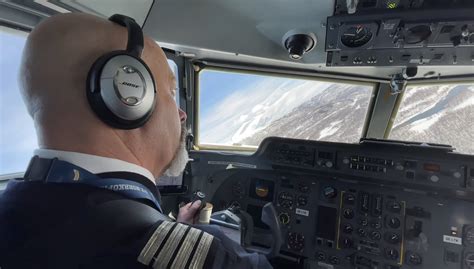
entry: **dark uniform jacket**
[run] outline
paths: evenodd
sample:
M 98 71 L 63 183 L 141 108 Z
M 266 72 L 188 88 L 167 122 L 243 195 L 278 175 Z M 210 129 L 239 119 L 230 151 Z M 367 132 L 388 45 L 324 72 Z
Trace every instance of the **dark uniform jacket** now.
M 197 268 L 272 268 L 263 255 L 245 252 L 242 247 L 225 236 L 216 225 L 198 225 L 193 227 L 167 220 L 148 200 L 131 198 L 119 192 L 84 184 L 47 183 L 43 181 L 24 182 L 21 178 L 10 181 L 5 191 L 0 196 L 0 269 L 19 268 Z M 121 178 L 145 185 L 159 201 L 159 194 L 155 185 L 140 175 L 120 172 L 95 175 L 99 178 Z

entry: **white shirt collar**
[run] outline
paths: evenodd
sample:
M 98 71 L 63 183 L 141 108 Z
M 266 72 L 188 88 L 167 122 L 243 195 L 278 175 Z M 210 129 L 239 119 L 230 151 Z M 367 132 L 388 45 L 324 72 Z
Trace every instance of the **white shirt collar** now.
M 155 179 L 152 173 L 147 169 L 137 165 L 124 161 L 116 159 L 88 154 L 81 153 L 75 152 L 54 150 L 44 149 L 38 149 L 34 151 L 34 155 L 36 155 L 42 158 L 46 158 L 50 159 L 54 158 L 71 163 L 87 170 L 90 172 L 95 174 L 111 172 L 130 172 L 134 173 L 139 174 L 147 178 L 155 184 Z

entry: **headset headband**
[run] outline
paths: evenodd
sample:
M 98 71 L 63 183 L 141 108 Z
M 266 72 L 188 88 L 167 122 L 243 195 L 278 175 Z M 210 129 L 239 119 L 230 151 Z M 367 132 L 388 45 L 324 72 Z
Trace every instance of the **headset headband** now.
M 115 14 L 110 17 L 109 20 L 122 26 L 126 27 L 128 32 L 128 39 L 126 51 L 131 54 L 140 59 L 143 49 L 144 45 L 144 39 L 142 30 L 140 26 L 136 22 L 133 18 L 119 14 Z

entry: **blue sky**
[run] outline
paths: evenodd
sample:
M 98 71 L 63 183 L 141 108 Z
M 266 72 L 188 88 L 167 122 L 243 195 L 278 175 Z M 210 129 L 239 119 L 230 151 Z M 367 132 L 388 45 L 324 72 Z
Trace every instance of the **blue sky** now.
M 236 91 L 244 89 L 263 81 L 264 77 L 255 75 L 239 73 L 234 73 L 204 70 L 200 74 L 199 80 L 200 96 L 200 117 L 207 117 L 210 111 L 224 99 Z
M 0 92 L 0 175 L 3 174 L 24 171 L 32 155 L 33 151 L 37 146 L 35 131 L 32 120 L 29 116 L 26 110 L 20 95 L 17 82 L 19 66 L 22 52 L 26 38 L 24 35 L 11 33 L 11 32 L 0 31 L 0 71 L 2 84 L 2 88 Z

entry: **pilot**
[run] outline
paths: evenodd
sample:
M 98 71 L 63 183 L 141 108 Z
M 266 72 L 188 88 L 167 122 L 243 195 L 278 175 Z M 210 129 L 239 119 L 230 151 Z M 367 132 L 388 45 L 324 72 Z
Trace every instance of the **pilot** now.
M 177 107 L 175 100 L 176 82 L 163 51 L 151 38 L 144 37 L 139 26 L 130 18 L 116 14 L 107 20 L 85 14 L 65 14 L 51 17 L 38 25 L 29 35 L 24 51 L 20 74 L 21 93 L 29 113 L 34 120 L 40 149 L 36 150 L 23 178 L 11 180 L 0 198 L 0 269 L 15 268 L 272 268 L 264 256 L 244 251 L 242 247 L 224 235 L 217 227 L 210 225 L 192 225 L 201 202 L 190 203 L 180 208 L 176 223 L 162 214 L 159 191 L 156 186 L 157 180 L 163 174 L 176 175 L 182 172 L 188 158 L 184 144 L 186 113 Z

